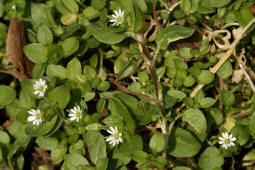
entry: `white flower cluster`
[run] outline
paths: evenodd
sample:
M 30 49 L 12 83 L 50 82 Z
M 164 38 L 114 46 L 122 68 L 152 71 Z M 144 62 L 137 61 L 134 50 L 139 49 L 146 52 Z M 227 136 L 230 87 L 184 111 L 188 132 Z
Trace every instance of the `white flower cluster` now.
M 72 121 L 76 120 L 78 123 L 81 118 L 82 120 L 82 108 L 81 110 L 80 106 L 76 106 L 78 107 L 74 107 L 74 108 L 70 110 L 72 112 L 68 115 L 70 116 L 70 120 Z
M 110 143 L 108 144 L 112 144 L 113 148 L 117 143 L 118 146 L 118 144 L 123 142 L 122 135 L 123 134 L 119 132 L 117 127 L 115 125 L 114 129 L 111 125 L 110 130 L 107 130 L 107 132 L 111 134 L 110 136 L 106 137 L 106 141 Z
M 36 109 L 32 109 L 29 111 L 28 112 L 31 116 L 28 117 L 28 121 L 30 122 L 34 122 L 33 123 L 34 126 L 36 123 L 37 127 L 41 122 L 42 124 L 42 118 L 41 111 L 38 109 L 34 110 Z
M 46 90 L 48 86 L 46 85 L 46 81 L 40 78 L 41 79 L 37 80 L 33 86 L 34 90 L 34 94 L 39 96 L 40 97 L 44 97 L 45 95 Z
M 113 18 L 109 21 L 114 24 L 112 25 L 114 26 L 118 26 L 122 24 L 124 20 L 124 10 L 123 12 L 120 8 L 117 12 L 117 10 L 114 10 L 115 16 L 113 13 L 112 16 L 109 17 Z
M 219 144 L 221 144 L 223 148 L 227 149 L 228 147 L 235 146 L 234 140 L 235 142 L 236 140 L 235 136 L 234 138 L 233 135 L 228 133 L 229 132 L 224 132 L 226 133 L 222 133 L 222 137 L 219 137 Z

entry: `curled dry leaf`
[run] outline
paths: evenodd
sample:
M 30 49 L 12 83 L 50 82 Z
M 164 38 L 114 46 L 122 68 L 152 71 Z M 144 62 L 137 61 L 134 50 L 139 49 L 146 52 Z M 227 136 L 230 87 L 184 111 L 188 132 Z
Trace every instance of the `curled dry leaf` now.
M 235 70 L 233 71 L 232 82 L 234 83 L 238 83 L 243 79 L 244 75 L 243 71 L 241 70 L 243 69 L 238 69 L 240 70 Z

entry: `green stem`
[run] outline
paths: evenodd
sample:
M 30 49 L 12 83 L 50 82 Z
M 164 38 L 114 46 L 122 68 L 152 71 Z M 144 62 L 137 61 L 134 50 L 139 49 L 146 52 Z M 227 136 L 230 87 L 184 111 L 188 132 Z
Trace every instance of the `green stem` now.
M 166 119 L 165 121 L 166 122 L 161 125 L 165 127 L 161 128 L 162 129 L 162 133 L 164 134 L 165 139 L 165 143 L 164 150 L 162 154 L 163 157 L 166 157 L 168 145 L 169 140 L 169 136 L 170 136 L 175 123 L 182 115 L 180 114 L 176 116 L 174 120 L 170 123 L 168 130 L 169 131 L 166 131 L 167 127 L 167 123 Z M 164 123 L 164 120 L 163 121 Z

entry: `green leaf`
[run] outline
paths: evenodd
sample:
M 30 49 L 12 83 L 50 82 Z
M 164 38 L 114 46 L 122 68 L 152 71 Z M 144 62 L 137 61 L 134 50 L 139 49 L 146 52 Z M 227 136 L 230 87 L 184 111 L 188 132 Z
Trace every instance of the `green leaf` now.
M 200 54 L 203 55 L 207 54 L 210 50 L 210 46 L 208 38 L 207 37 L 204 41 L 203 39 L 201 46 L 199 50 Z
M 89 150 L 90 160 L 95 164 L 97 164 L 98 160 L 108 157 L 106 155 L 106 145 L 104 137 L 98 132 L 96 131 L 88 131 L 85 136 L 85 141 L 87 145 L 88 145 L 90 149 Z
M 47 44 L 51 44 L 53 41 L 53 35 L 51 31 L 46 25 L 42 24 L 38 29 L 37 34 L 37 38 L 39 42 L 39 43 L 47 45 Z
M 31 3 L 31 15 L 33 23 L 35 23 L 35 24 L 38 28 L 41 23 L 48 25 L 46 26 L 49 26 L 53 23 L 49 23 L 49 22 L 48 18 L 47 13 L 46 11 L 48 10 L 46 6 L 44 5 L 46 4 L 43 4 Z
M 42 63 L 46 63 L 48 59 L 48 51 L 47 47 L 42 44 L 38 43 L 31 43 L 33 44 L 29 44 L 25 46 L 24 47 L 23 49 L 25 54 L 32 62 L 41 64 Z
M 4 1 L 1 0 L 0 3 L 0 18 L 3 16 L 4 12 Z
M 64 54 L 64 57 L 68 57 L 70 56 L 79 49 L 79 42 L 78 38 L 74 37 L 71 37 L 64 40 L 64 41 L 59 44 L 62 46 Z
M 208 97 L 201 99 L 200 102 L 199 102 L 202 108 L 208 108 L 212 106 L 216 103 L 216 100 L 212 98 Z
M 114 94 L 115 97 L 121 100 L 121 102 L 123 102 L 127 107 L 128 105 L 128 109 L 131 109 L 133 114 L 136 116 L 140 115 L 139 114 L 137 110 L 138 100 L 134 97 L 125 93 L 121 93 L 123 92 Z
M 104 8 L 106 4 L 106 1 L 98 0 L 93 0 L 91 3 L 92 7 L 98 10 L 100 10 Z
M 178 157 L 191 157 L 197 154 L 199 151 L 201 147 L 200 143 L 199 142 L 191 133 L 184 129 L 178 127 L 174 129 L 173 129 L 172 133 L 169 139 L 168 149 L 168 153 L 173 156 Z
M 78 18 L 77 14 L 71 13 L 67 13 L 65 15 L 64 13 L 61 17 L 61 19 L 60 19 L 62 24 L 67 25 L 73 24 Z
M 192 170 L 190 168 L 183 166 L 176 166 L 172 169 L 175 170 Z
M 139 150 L 138 150 L 132 153 L 132 159 L 137 162 L 141 164 L 143 164 L 147 162 L 149 157 L 149 156 L 146 152 Z
M 100 11 L 99 11 L 96 9 L 95 9 L 91 6 L 88 7 L 83 10 L 83 15 L 90 20 L 91 20 L 99 16 L 100 15 Z
M 69 11 L 74 13 L 78 13 L 79 9 L 79 7 L 76 1 L 74 0 L 62 0 L 62 1 L 65 6 Z
M 148 9 L 147 5 L 145 1 L 146 0 L 133 0 L 133 2 L 135 5 L 136 6 L 144 13 L 146 13 Z
M 249 23 L 252 18 L 253 20 L 253 15 L 250 9 L 250 7 L 246 7 L 246 6 L 242 8 L 241 7 L 240 11 L 234 11 L 235 18 L 236 18 L 239 24 L 243 27 L 244 27 Z
M 126 126 L 131 134 L 133 134 L 135 129 L 135 123 L 131 115 L 125 105 L 118 99 L 114 97 L 113 98 L 109 100 L 109 108 L 112 114 L 115 115 L 120 115 L 123 119 Z
M 250 118 L 250 119 L 248 126 L 249 132 L 254 138 L 255 136 L 255 122 L 254 124 L 255 120 L 255 114 L 254 112 Z
M 119 2 L 123 8 L 124 8 L 126 13 L 127 13 L 126 16 L 126 17 L 130 17 L 130 22 L 128 22 L 128 26 L 129 24 L 131 28 L 135 33 L 135 25 L 136 19 L 134 6 L 132 0 L 119 0 Z
M 253 165 L 253 163 L 255 160 L 255 149 L 253 149 L 247 153 L 243 158 L 243 163 L 244 161 L 243 166 L 249 166 Z M 245 162 L 246 161 L 248 162 Z
M 75 153 L 70 153 L 72 154 L 66 154 L 64 157 L 64 161 L 67 165 L 69 167 L 74 167 L 71 169 L 76 169 L 76 167 L 80 165 L 85 166 L 89 165 L 89 164 L 85 157 L 79 154 Z
M 186 76 L 183 83 L 185 85 L 183 86 L 189 87 L 193 86 L 194 82 L 195 84 L 195 79 L 190 75 L 191 76 Z
M 208 147 L 201 155 L 198 162 L 198 165 L 201 170 L 213 170 L 215 168 L 220 168 L 224 163 L 224 158 L 220 151 L 217 148 L 213 147 Z
M 191 1 L 189 0 L 181 0 L 180 3 L 180 7 L 182 11 L 183 11 L 187 14 L 189 14 L 189 12 L 191 8 Z
M 84 143 L 82 139 L 78 140 L 76 143 L 72 143 L 69 148 L 69 153 L 77 153 L 83 155 L 85 154 Z
M 142 13 L 139 8 L 135 6 L 135 13 L 136 17 L 135 15 L 134 31 L 135 33 L 140 31 L 142 28 L 144 24 L 144 19 Z
M 176 25 L 171 25 L 165 28 L 164 28 L 158 33 L 156 41 L 158 46 L 160 46 L 162 50 L 166 50 L 169 43 L 182 39 L 190 37 L 194 32 L 194 30 L 187 27 Z
M 78 80 L 78 76 L 81 76 L 82 72 L 81 64 L 79 60 L 76 57 L 72 59 L 68 64 L 66 70 L 66 78 L 70 80 L 71 81 L 77 82 Z
M 27 134 L 27 135 L 35 137 L 33 136 L 42 136 L 48 134 L 54 127 L 57 121 L 58 117 L 56 114 L 54 117 L 44 123 L 40 126 L 38 127 L 31 124 L 28 124 L 26 128 L 25 129 L 25 130 Z
M 224 7 L 225 6 L 232 1 L 230 0 L 219 0 L 221 1 L 210 0 L 211 7 L 218 8 Z
M 202 112 L 198 109 L 189 108 L 191 109 L 187 109 L 182 115 L 183 115 L 182 117 L 183 121 L 190 123 L 188 124 L 190 125 L 199 133 L 205 133 L 207 128 L 207 125 L 205 117 Z
M 179 102 L 183 100 L 187 95 L 183 92 L 178 90 L 169 90 L 167 93 L 168 95 L 174 98 L 178 99 Z
M 16 96 L 16 91 L 12 88 L 8 86 L 4 85 L 0 85 L 0 108 L 1 108 L 7 105 L 12 103 L 15 100 Z
M 59 86 L 55 88 L 48 93 L 48 98 L 50 102 L 56 103 L 59 108 L 61 109 L 65 109 L 65 108 L 69 102 L 70 98 L 70 90 L 66 88 L 66 87 L 62 85 L 63 86 Z
M 248 130 L 248 127 L 243 125 L 238 125 L 238 124 L 234 126 L 231 130 L 231 134 L 237 138 L 237 141 L 236 142 L 240 144 L 242 146 L 246 144 L 250 138 L 250 136 L 248 132 L 247 134 Z
M 209 111 L 214 120 L 217 126 L 218 125 L 219 125 L 223 123 L 223 118 L 224 120 L 223 115 L 223 113 L 217 108 L 211 108 L 213 109 L 209 109 L 211 110 Z
M 229 78 L 232 74 L 232 65 L 230 61 L 228 59 L 219 69 L 216 73 L 218 77 L 222 78 L 220 79 L 225 79 Z
M 152 137 L 150 141 L 149 145 L 152 150 L 156 152 L 160 152 L 163 151 L 165 143 L 164 135 L 161 133 L 155 133 Z
M 6 131 L 0 130 L 0 143 L 7 144 L 11 143 L 10 142 L 10 138 L 8 134 L 9 133 L 4 132 Z
M 127 35 L 119 33 L 116 33 L 110 28 L 101 27 L 101 26 L 93 24 L 90 24 L 89 27 L 89 29 L 91 33 L 98 41 L 108 44 L 114 44 L 118 43 L 123 40 L 127 37 Z
M 56 164 L 60 163 L 63 159 L 67 151 L 67 146 L 66 141 L 64 138 L 57 147 L 51 151 L 51 162 L 52 164 Z
M 37 145 L 41 148 L 45 150 L 51 150 L 55 149 L 58 145 L 58 139 L 56 138 L 47 137 L 49 138 L 41 136 L 40 136 L 38 137 L 37 137 L 35 142 L 36 142 Z
M 199 82 L 202 84 L 210 84 L 214 79 L 214 74 L 211 72 L 207 70 L 202 70 L 199 75 L 198 78 Z
M 117 164 L 120 165 L 124 165 L 131 161 L 132 155 L 135 151 L 142 150 L 143 148 L 143 142 L 142 138 L 138 135 L 135 135 L 131 137 L 124 143 L 123 142 L 119 148 L 115 148 L 113 152 L 113 158 L 117 160 Z
M 88 65 L 86 65 L 85 64 L 84 69 L 83 73 L 84 71 L 84 76 L 87 81 L 91 81 L 95 79 L 96 77 L 96 70 L 92 67 Z
M 229 106 L 233 105 L 235 101 L 235 97 L 233 93 L 227 90 L 223 90 L 220 95 L 221 100 L 223 104 L 223 105 L 228 106 Z
M 33 68 L 32 74 L 32 78 L 34 79 L 38 79 L 42 77 L 46 69 L 47 65 L 48 64 L 44 63 L 42 64 L 35 64 Z
M 57 77 L 61 79 L 65 79 L 66 77 L 66 71 L 65 67 L 64 67 L 60 65 L 49 64 L 47 67 L 46 74 L 49 76 Z

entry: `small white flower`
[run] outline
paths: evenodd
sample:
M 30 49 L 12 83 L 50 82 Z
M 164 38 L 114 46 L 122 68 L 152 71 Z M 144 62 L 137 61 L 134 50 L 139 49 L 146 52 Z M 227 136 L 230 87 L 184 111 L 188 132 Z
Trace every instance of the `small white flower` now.
M 124 10 L 123 12 L 120 8 L 117 12 L 117 10 L 114 10 L 115 16 L 113 13 L 111 17 L 112 19 L 109 21 L 113 23 L 113 26 L 118 26 L 122 24 L 124 20 Z
M 221 144 L 223 148 L 227 149 L 227 148 L 235 145 L 234 141 L 236 141 L 236 138 L 231 135 L 233 134 L 230 134 L 227 132 L 223 133 L 222 132 L 222 137 L 219 137 L 219 144 Z
M 31 110 L 27 112 L 32 116 L 29 116 L 27 120 L 34 123 L 32 124 L 35 125 L 36 123 L 37 127 L 41 122 L 42 124 L 42 118 L 41 113 L 39 109 L 33 110 L 35 109 L 31 109 Z
M 107 130 L 107 132 L 111 134 L 110 136 L 106 137 L 106 141 L 110 143 L 108 144 L 112 144 L 112 146 L 116 146 L 115 145 L 123 142 L 122 135 L 122 133 L 118 132 L 118 129 L 115 125 L 114 129 L 111 125 L 110 130 Z
M 46 81 L 40 78 L 41 79 L 37 80 L 33 86 L 34 90 L 34 94 L 40 96 L 38 97 L 43 97 L 45 94 L 45 92 L 48 86 L 46 85 Z
M 70 120 L 73 120 L 71 121 L 76 120 L 78 123 L 79 119 L 82 119 L 82 111 L 80 107 L 81 106 L 76 106 L 78 107 L 74 107 L 74 108 L 70 110 L 72 112 L 68 115 L 70 116 Z

